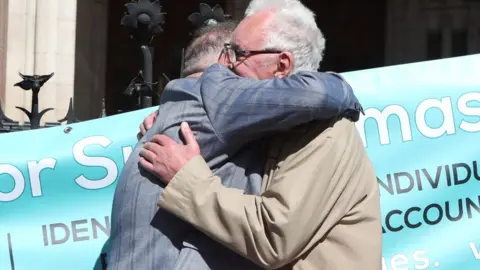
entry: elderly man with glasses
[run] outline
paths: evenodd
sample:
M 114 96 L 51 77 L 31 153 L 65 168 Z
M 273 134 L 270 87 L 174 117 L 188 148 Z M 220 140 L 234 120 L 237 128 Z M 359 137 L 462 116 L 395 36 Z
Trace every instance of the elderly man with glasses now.
M 255 265 L 197 231 L 194 227 L 157 207 L 156 203 L 163 191 L 162 180 L 138 167 L 146 159 L 143 150 L 166 144 L 155 134 L 163 134 L 171 137 L 170 142 L 182 143 L 179 131 L 181 122 L 188 121 L 202 147 L 202 154 L 215 174 L 223 179 L 222 184 L 249 194 L 260 194 L 262 182 L 263 166 L 266 160 L 265 136 L 275 134 L 314 120 L 325 120 L 337 117 L 348 117 L 354 120 L 358 119 L 360 106 L 349 85 L 337 75 L 317 72 L 302 72 L 286 77 L 290 70 L 280 71 L 275 78 L 260 80 L 239 77 L 225 66 L 252 56 L 262 54 L 282 54 L 282 51 L 258 50 L 246 50 L 224 43 L 231 34 L 230 27 L 220 24 L 200 30 L 187 50 L 185 78 L 170 82 L 163 93 L 155 122 L 142 139 L 128 159 L 118 181 L 114 199 L 112 218 L 111 246 L 108 256 L 108 269 L 255 269 Z M 201 73 L 202 65 L 209 62 L 213 65 Z M 220 64 L 214 64 L 221 52 Z
M 316 25 L 313 13 L 296 0 L 269 1 L 253 1 L 247 11 L 247 16 L 234 31 L 232 41 L 225 46 L 220 62 L 225 63 L 235 74 L 216 64 L 205 71 L 199 82 L 205 108 L 223 150 L 212 156 L 212 145 L 205 142 L 198 133 L 194 135 L 186 123 L 181 125 L 185 144 L 173 141 L 167 134 L 154 136 L 154 142 L 145 144 L 140 164 L 167 185 L 158 201 L 160 209 L 167 211 L 196 227 L 210 238 L 266 269 L 381 269 L 381 246 L 382 235 L 378 186 L 374 171 L 352 119 L 356 120 L 361 109 L 358 103 L 336 116 L 312 122 L 295 119 L 294 124 L 307 123 L 287 130 L 283 125 L 291 120 L 291 114 L 284 114 L 285 109 L 292 106 L 304 113 L 315 107 L 324 109 L 325 105 L 311 104 L 329 95 L 328 100 L 339 98 L 328 91 L 334 81 L 326 80 L 319 84 L 320 74 L 315 72 L 321 59 L 324 43 L 323 37 Z M 246 149 L 253 145 L 253 151 L 248 153 L 251 163 L 246 165 L 247 171 L 263 174 L 260 192 L 245 193 L 244 189 L 233 188 L 225 183 L 235 175 L 222 176 L 213 162 L 222 157 L 229 159 L 236 154 L 230 150 Z M 341 91 L 340 97 L 347 98 L 351 93 Z M 191 128 L 198 132 L 200 126 L 194 123 Z M 218 269 L 232 269 L 225 264 Z M 204 240 L 193 242 L 198 247 Z M 265 145 L 269 147 L 268 152 L 261 148 Z M 250 141 L 264 137 L 260 142 Z M 311 116 L 319 111 L 312 109 Z M 305 83 L 306 88 L 297 87 Z M 247 92 L 254 88 L 252 95 Z

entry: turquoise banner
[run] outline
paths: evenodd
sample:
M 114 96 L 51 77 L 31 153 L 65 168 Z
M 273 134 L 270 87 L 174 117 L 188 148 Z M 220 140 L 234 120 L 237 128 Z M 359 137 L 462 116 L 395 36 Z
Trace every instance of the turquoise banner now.
M 354 88 L 365 109 L 365 115 L 356 125 L 376 170 L 381 193 L 384 237 L 383 270 L 419 269 L 474 270 L 480 269 L 480 166 L 480 133 L 480 55 L 455 58 L 353 72 L 343 74 Z M 139 124 L 155 107 L 106 118 L 59 127 L 0 135 L 0 269 L 30 270 L 35 269 L 101 269 L 103 254 L 110 230 L 110 214 L 115 184 L 123 165 L 135 144 Z

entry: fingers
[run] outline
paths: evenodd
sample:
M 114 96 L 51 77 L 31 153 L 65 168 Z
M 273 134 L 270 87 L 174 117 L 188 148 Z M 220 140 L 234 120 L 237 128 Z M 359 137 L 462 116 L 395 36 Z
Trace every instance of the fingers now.
M 162 154 L 162 146 L 156 143 L 148 142 L 144 144 L 143 149 L 153 153 L 153 154 L 157 156 Z
M 140 134 L 144 135 L 145 134 L 147 130 L 145 126 L 145 122 L 141 124 L 140 124 L 139 128 L 140 130 Z
M 139 163 L 144 169 L 153 174 L 154 172 L 154 168 L 153 163 L 150 162 L 145 159 L 146 158 L 140 157 Z
M 144 123 L 146 130 L 150 129 L 155 121 L 156 118 L 158 114 L 158 111 L 156 111 L 154 112 L 147 116 L 147 117 L 144 122 Z
M 140 126 L 140 130 L 143 135 L 145 134 L 147 130 L 148 130 L 152 127 L 155 120 L 158 115 L 158 110 L 154 112 L 153 112 L 146 117 L 143 122 Z
M 154 159 L 155 161 L 156 154 L 152 151 L 148 149 L 144 148 L 140 151 L 140 157 L 141 157 L 150 162 L 153 163 Z
M 165 146 L 176 145 L 177 143 L 169 137 L 165 135 L 161 134 L 162 135 L 154 135 L 152 139 L 152 142 L 154 142 L 162 146 Z
M 161 155 L 162 148 L 160 145 L 153 143 L 145 143 L 142 150 L 140 152 L 140 157 L 139 164 L 146 170 L 151 173 L 155 175 L 154 163 L 158 156 Z
M 181 127 L 181 129 L 182 135 L 185 141 L 186 145 L 191 146 L 197 148 L 199 148 L 198 142 L 196 140 L 194 135 L 187 122 L 182 122 Z

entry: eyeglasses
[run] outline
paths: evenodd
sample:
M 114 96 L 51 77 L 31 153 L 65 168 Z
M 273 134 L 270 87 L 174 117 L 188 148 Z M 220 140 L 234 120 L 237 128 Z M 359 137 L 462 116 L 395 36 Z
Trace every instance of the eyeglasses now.
M 262 54 L 271 54 L 280 53 L 283 51 L 277 50 L 266 49 L 264 50 L 244 50 L 240 49 L 234 45 L 233 45 L 229 43 L 225 43 L 224 45 L 224 49 L 226 54 L 228 58 L 231 63 L 235 63 L 239 57 L 246 57 L 251 55 Z

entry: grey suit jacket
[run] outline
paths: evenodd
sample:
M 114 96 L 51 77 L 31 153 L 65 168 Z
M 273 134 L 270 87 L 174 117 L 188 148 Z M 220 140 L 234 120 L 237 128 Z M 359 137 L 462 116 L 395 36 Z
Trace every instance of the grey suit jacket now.
M 108 269 L 215 269 L 227 267 L 231 269 L 254 269 L 256 266 L 201 234 L 191 226 L 172 215 L 158 208 L 156 204 L 163 190 L 163 186 L 158 179 L 144 171 L 138 164 L 140 151 L 143 143 L 150 140 L 154 134 L 165 134 L 180 143 L 179 126 L 182 121 L 188 121 L 201 147 L 201 153 L 214 173 L 221 177 L 223 185 L 234 188 L 241 189 L 250 194 L 258 194 L 260 190 L 266 151 L 259 140 L 270 134 L 286 131 L 295 126 L 315 120 L 325 120 L 339 115 L 357 120 L 361 107 L 350 86 L 340 77 L 334 74 L 314 72 L 302 72 L 283 79 L 259 80 L 238 77 L 222 65 L 213 65 L 205 71 L 200 79 L 181 79 L 170 82 L 163 93 L 159 110 L 159 116 L 152 127 L 141 140 L 129 158 L 120 176 L 115 193 L 112 214 L 112 229 L 110 241 L 110 250 L 107 257 Z

